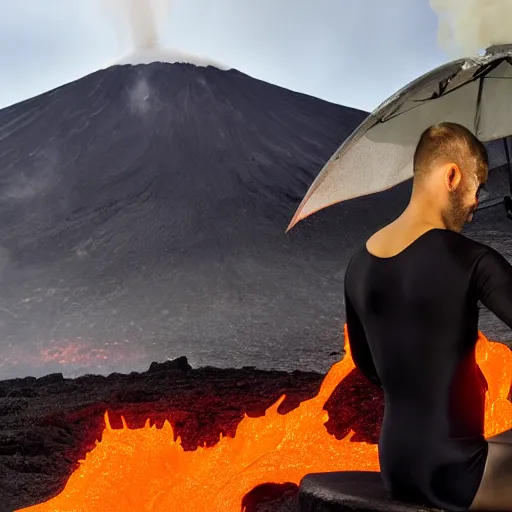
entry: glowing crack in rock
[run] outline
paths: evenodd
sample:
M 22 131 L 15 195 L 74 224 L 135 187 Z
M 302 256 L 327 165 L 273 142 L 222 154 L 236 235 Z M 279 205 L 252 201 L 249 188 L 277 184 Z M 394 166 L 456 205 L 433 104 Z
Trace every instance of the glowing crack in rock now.
M 345 325 L 346 355 L 341 361 L 333 365 L 323 381 L 317 396 L 300 404 L 297 408 L 284 415 L 277 413 L 278 405 L 285 399 L 284 395 L 259 418 L 244 417 L 238 427 L 234 438 L 222 437 L 214 447 L 198 447 L 195 451 L 184 451 L 179 437 L 175 442 L 172 426 L 167 421 L 161 429 L 149 425 L 149 420 L 142 429 L 129 429 L 123 419 L 123 429 L 112 429 L 106 412 L 105 417 L 106 427 L 101 440 L 70 477 L 62 493 L 50 501 L 23 510 L 34 512 L 121 512 L 132 511 L 156 512 L 172 510 L 178 512 L 240 512 L 243 497 L 258 485 L 269 482 L 278 483 L 293 482 L 297 484 L 306 473 L 347 470 L 379 470 L 377 445 L 351 441 L 353 431 L 340 441 L 328 433 L 324 424 L 328 418 L 324 405 L 337 386 L 354 368 Z M 480 332 L 476 350 L 477 361 L 488 382 L 485 423 L 486 436 L 490 436 L 512 427 L 512 404 L 507 400 L 512 380 L 512 353 L 505 345 L 490 342 Z
M 33 342 L 27 346 L 21 345 L 10 345 L 0 348 L 0 374 L 5 378 L 14 378 L 16 369 L 34 376 L 39 376 L 58 371 L 71 378 L 81 375 L 86 371 L 98 374 L 112 373 L 114 367 L 116 371 L 129 371 L 136 366 L 142 366 L 149 357 L 141 346 L 128 340 L 112 340 L 96 346 L 92 340 L 76 338 L 70 339 L 51 340 L 47 342 Z

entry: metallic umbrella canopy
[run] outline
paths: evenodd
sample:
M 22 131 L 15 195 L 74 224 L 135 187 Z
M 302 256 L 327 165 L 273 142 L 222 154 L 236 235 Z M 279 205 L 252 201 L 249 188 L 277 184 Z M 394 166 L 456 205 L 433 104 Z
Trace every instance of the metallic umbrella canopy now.
M 483 56 L 459 59 L 434 69 L 401 89 L 372 112 L 340 147 L 323 168 L 307 192 L 286 231 L 304 218 L 322 209 L 342 201 L 386 190 L 413 177 L 412 159 L 416 145 L 422 132 L 431 125 L 447 121 L 456 122 L 465 126 L 484 142 L 500 139 L 512 134 L 512 45 L 490 47 Z

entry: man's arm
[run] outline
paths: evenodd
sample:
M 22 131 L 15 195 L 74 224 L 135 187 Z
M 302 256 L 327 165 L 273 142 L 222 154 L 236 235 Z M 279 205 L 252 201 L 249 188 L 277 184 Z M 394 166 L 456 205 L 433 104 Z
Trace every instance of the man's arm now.
M 504 257 L 494 249 L 488 248 L 484 255 L 479 259 L 476 265 L 474 275 L 478 300 L 512 329 L 512 267 Z
M 377 374 L 364 329 L 358 315 L 349 298 L 345 289 L 346 320 L 352 358 L 356 366 L 367 379 L 374 384 L 382 388 L 382 386 Z

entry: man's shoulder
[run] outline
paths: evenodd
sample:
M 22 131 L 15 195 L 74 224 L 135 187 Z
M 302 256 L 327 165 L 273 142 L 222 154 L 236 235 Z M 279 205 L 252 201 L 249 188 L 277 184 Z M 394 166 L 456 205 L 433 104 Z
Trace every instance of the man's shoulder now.
M 362 258 L 364 258 L 366 250 L 366 242 L 361 244 L 353 251 L 348 260 L 345 271 L 345 280 L 353 271 L 354 267 L 357 267 L 358 262 L 360 262 Z
M 446 230 L 443 234 L 443 240 L 447 243 L 449 247 L 460 250 L 463 255 L 478 257 L 488 252 L 493 252 L 494 250 L 492 247 L 484 243 L 474 239 L 462 233 L 449 230 Z
M 366 251 L 366 240 L 365 242 L 360 244 L 356 248 L 352 253 L 349 258 L 348 265 L 347 263 L 347 268 L 349 268 L 351 264 L 355 261 L 356 261 L 364 255 Z

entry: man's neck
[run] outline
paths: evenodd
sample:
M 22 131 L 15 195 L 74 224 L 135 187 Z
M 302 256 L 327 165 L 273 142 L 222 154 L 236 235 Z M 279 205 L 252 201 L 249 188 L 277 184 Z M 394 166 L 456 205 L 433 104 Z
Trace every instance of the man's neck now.
M 418 197 L 412 197 L 407 207 L 395 222 L 398 223 L 404 227 L 415 228 L 436 228 L 445 229 L 447 228 L 442 215 L 434 201 L 430 200 L 426 197 L 422 198 Z

